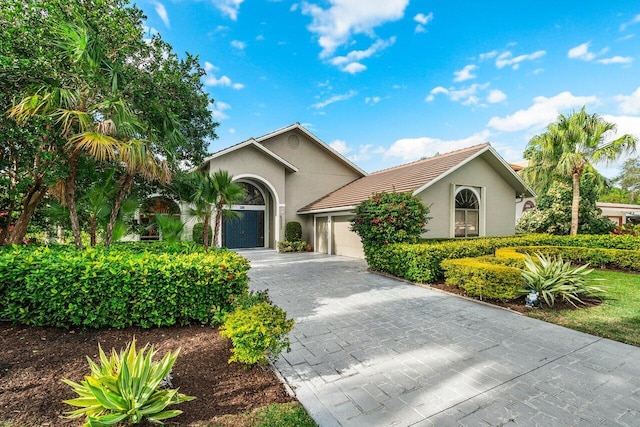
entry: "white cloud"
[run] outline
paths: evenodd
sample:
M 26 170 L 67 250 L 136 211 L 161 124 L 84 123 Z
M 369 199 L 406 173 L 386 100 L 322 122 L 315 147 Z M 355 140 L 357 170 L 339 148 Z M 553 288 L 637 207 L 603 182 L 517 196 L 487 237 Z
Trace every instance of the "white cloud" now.
M 632 94 L 628 96 L 624 95 L 619 95 L 614 98 L 620 102 L 619 109 L 624 114 L 640 114 L 640 87 L 638 87 Z
M 632 57 L 614 56 L 609 58 L 604 58 L 597 61 L 599 63 L 607 65 L 612 64 L 629 64 L 634 61 Z
M 466 138 L 455 140 L 444 140 L 437 138 L 426 137 L 410 138 L 401 139 L 394 142 L 384 154 L 384 159 L 395 158 L 399 158 L 406 162 L 416 160 L 425 157 L 429 157 L 440 153 L 452 151 L 486 142 L 490 136 L 489 130 L 484 130 Z
M 224 111 L 231 109 L 230 105 L 224 102 L 220 101 L 215 102 L 210 104 L 209 108 L 211 112 L 212 117 L 216 120 L 223 120 L 229 117 Z
M 315 4 L 305 2 L 301 4 L 303 14 L 311 16 L 313 22 L 307 27 L 310 31 L 318 36 L 318 43 L 322 49 L 320 57 L 325 58 L 331 57 L 337 48 L 347 43 L 353 34 L 365 34 L 374 38 L 373 29 L 378 26 L 391 21 L 395 21 L 403 17 L 405 8 L 408 4 L 408 0 L 370 0 L 366 2 L 359 0 L 332 0 L 329 8 L 325 9 Z
M 570 49 L 569 50 L 567 56 L 571 59 L 580 59 L 586 61 L 590 61 L 596 58 L 596 54 L 589 51 L 590 42 L 586 42 Z
M 488 59 L 491 59 L 497 56 L 499 52 L 497 50 L 493 50 L 493 51 L 482 53 L 479 55 L 479 59 L 480 61 L 484 61 Z
M 526 61 L 531 61 L 540 58 L 546 54 L 546 51 L 542 50 L 539 50 L 529 54 L 525 54 L 514 57 L 511 51 L 506 51 L 496 57 L 495 64 L 498 69 L 500 69 L 506 66 L 512 66 L 512 69 L 517 70 L 519 67 L 521 62 Z
M 538 68 L 533 71 L 534 76 L 535 75 L 539 74 L 545 71 L 544 70 L 543 68 Z
M 415 32 L 418 33 L 424 33 L 427 31 L 425 27 L 427 24 L 433 20 L 433 13 L 431 12 L 427 15 L 426 15 L 422 13 L 418 13 L 418 14 L 414 16 L 413 20 L 418 23 L 415 28 Z
M 170 28 L 170 22 L 169 17 L 167 11 L 165 7 L 162 3 L 156 1 L 154 2 L 153 2 L 155 9 L 156 12 L 167 28 Z
M 235 134 L 236 133 L 236 129 L 235 128 L 231 128 L 227 131 L 231 134 Z
M 365 103 L 369 105 L 374 105 L 381 101 L 381 97 L 375 96 L 373 97 L 366 97 L 365 99 Z
M 348 148 L 346 141 L 337 139 L 328 144 L 330 145 L 329 146 L 339 153 L 343 155 L 346 155 L 353 150 L 349 146 Z
M 460 82 L 476 78 L 477 76 L 472 72 L 479 67 L 476 66 L 478 65 L 470 64 L 468 65 L 467 65 L 462 69 L 458 71 L 454 71 L 454 76 L 455 76 L 453 80 L 455 82 Z
M 477 105 L 481 99 L 477 96 L 480 92 L 485 90 L 489 87 L 489 83 L 480 84 L 475 83 L 467 87 L 464 87 L 459 89 L 452 87 L 448 89 L 441 86 L 432 89 L 429 94 L 425 99 L 426 102 L 430 102 L 434 100 L 436 95 L 440 94 L 444 94 L 452 101 L 459 102 L 463 105 Z
M 342 67 L 342 71 L 352 74 L 356 74 L 356 73 L 364 71 L 367 67 L 366 66 L 362 64 L 357 62 L 354 62 Z
M 555 121 L 561 112 L 573 108 L 578 108 L 584 105 L 594 103 L 598 101 L 597 96 L 575 96 L 569 92 L 565 91 L 553 97 L 549 98 L 541 96 L 534 98 L 533 105 L 524 110 L 520 110 L 511 115 L 503 117 L 492 117 L 487 126 L 503 131 L 509 132 L 518 131 L 534 127 L 543 127 Z
M 357 94 L 357 91 L 351 90 L 345 94 L 339 95 L 335 95 L 326 100 L 313 104 L 312 107 L 316 109 L 321 109 L 331 104 L 336 102 L 345 101 L 351 98 Z
M 340 67 L 342 71 L 348 72 L 352 74 L 365 70 L 367 67 L 357 62 L 370 57 L 376 53 L 394 44 L 396 39 L 395 37 L 392 37 L 387 40 L 378 39 L 367 50 L 355 50 L 350 52 L 344 56 L 337 56 L 328 61 L 333 65 Z
M 507 97 L 507 95 L 503 92 L 497 89 L 495 89 L 490 91 L 487 97 L 487 102 L 492 103 L 498 103 L 504 101 Z
M 240 83 L 233 83 L 231 79 L 228 76 L 224 75 L 218 78 L 212 73 L 219 70 L 219 68 L 207 61 L 205 61 L 204 67 L 206 74 L 203 81 L 206 86 L 216 86 L 231 87 L 234 89 L 239 90 L 244 88 L 244 85 Z
M 231 46 L 239 50 L 244 50 L 246 47 L 246 43 L 238 40 L 234 40 L 230 42 Z
M 265 39 L 266 38 L 262 35 L 257 35 L 259 36 L 256 36 L 255 40 L 258 41 L 264 41 Z
M 640 23 L 640 14 L 636 14 L 631 20 L 620 25 L 620 31 L 625 31 L 628 27 L 638 23 Z
M 244 0 L 212 0 L 215 7 L 219 9 L 224 15 L 228 16 L 231 20 L 236 21 L 239 9 Z

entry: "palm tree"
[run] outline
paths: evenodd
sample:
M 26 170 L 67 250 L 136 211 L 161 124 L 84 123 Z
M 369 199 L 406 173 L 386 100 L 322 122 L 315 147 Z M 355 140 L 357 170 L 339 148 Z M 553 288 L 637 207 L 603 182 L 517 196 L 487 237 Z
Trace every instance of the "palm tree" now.
M 229 209 L 233 205 L 239 203 L 245 199 L 245 192 L 243 187 L 233 181 L 233 176 L 228 173 L 228 171 L 219 170 L 213 174 L 212 181 L 216 193 L 215 212 L 215 223 L 213 241 L 217 244 L 220 233 L 223 215 L 230 219 L 236 217 L 235 213 L 230 210 L 224 209 L 226 205 Z
M 572 198 L 571 235 L 577 235 L 579 220 L 580 190 L 580 178 L 587 171 L 595 171 L 593 165 L 603 161 L 610 162 L 619 158 L 622 154 L 635 151 L 637 140 L 634 136 L 626 134 L 613 140 L 607 140 L 616 128 L 615 124 L 607 122 L 596 114 L 588 115 L 583 105 L 581 110 L 566 116 L 561 114 L 556 122 L 549 125 L 546 132 L 531 139 L 525 152 L 525 157 L 529 162 L 529 166 L 523 170 L 524 177 L 538 191 L 546 189 L 555 178 L 570 178 L 572 182 L 573 193 Z

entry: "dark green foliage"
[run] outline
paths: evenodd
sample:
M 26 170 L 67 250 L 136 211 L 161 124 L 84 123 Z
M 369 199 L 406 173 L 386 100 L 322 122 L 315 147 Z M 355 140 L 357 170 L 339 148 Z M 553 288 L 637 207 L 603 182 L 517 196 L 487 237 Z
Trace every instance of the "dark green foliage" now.
M 296 221 L 286 222 L 285 231 L 285 240 L 292 242 L 297 242 L 302 240 L 302 228 L 300 223 Z
M 195 243 L 202 245 L 204 242 L 204 225 L 201 221 L 193 226 L 192 233 L 192 238 Z M 210 225 L 208 227 L 208 235 L 210 239 L 212 235 L 212 229 Z
M 552 257 L 559 257 L 576 264 L 588 264 L 593 267 L 640 272 L 640 250 L 611 249 L 578 247 L 556 246 L 528 246 L 526 247 L 514 247 L 513 249 L 520 253 L 531 254 L 538 253 L 545 256 Z
M 412 281 L 428 283 L 440 280 L 444 277 L 440 264 L 443 260 L 495 254 L 496 249 L 503 247 L 541 245 L 571 246 L 597 248 L 640 250 L 640 239 L 627 235 L 595 235 L 557 236 L 540 234 L 511 237 L 497 237 L 449 240 L 417 244 L 397 244 L 381 246 L 369 254 L 367 260 L 372 269 L 389 273 Z
M 78 251 L 70 247 L 12 247 L 0 251 L 0 318 L 31 325 L 64 327 L 119 328 L 135 325 L 146 327 L 210 322 L 214 314 L 213 306 L 229 309 L 231 297 L 248 291 L 247 260 L 228 250 L 205 252 L 192 244 L 181 243 L 175 245 L 123 244 L 107 249 L 99 247 Z
M 465 258 L 461 259 L 444 260 L 441 265 L 443 269 L 447 285 L 457 286 L 466 291 L 469 296 L 476 296 L 482 299 L 505 300 L 511 300 L 518 296 L 518 292 L 522 286 L 521 274 L 519 269 L 489 262 L 480 258 Z
M 261 302 L 246 308 L 238 308 L 232 314 L 227 315 L 223 325 L 220 329 L 220 335 L 229 338 L 233 341 L 232 355 L 228 362 L 236 361 L 247 365 L 260 364 L 267 364 L 270 358 L 277 359 L 283 350 L 288 350 L 290 343 L 287 335 L 294 326 L 294 320 L 286 320 L 286 312 L 280 308 L 267 302 Z
M 524 213 L 517 223 L 516 231 L 520 233 L 545 233 L 563 235 L 569 234 L 571 226 L 571 213 L 572 189 L 569 184 L 557 181 L 537 198 L 537 207 Z M 615 225 L 606 217 L 602 216 L 601 210 L 595 206 L 598 198 L 598 192 L 596 186 L 589 179 L 582 179 L 580 189 L 580 198 L 578 234 L 605 234 L 615 230 Z
M 372 196 L 356 207 L 355 216 L 351 223 L 351 230 L 357 233 L 361 239 L 368 260 L 375 248 L 396 243 L 412 243 L 417 241 L 421 234 L 427 231 L 424 227 L 430 218 L 428 217 L 429 209 L 420 199 L 408 193 L 379 193 Z

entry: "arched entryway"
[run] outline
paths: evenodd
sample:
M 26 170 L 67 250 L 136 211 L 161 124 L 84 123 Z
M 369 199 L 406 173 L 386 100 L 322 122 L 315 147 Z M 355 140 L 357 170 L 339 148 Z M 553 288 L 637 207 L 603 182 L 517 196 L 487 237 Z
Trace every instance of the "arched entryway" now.
M 229 248 L 245 248 L 268 247 L 268 223 L 267 218 L 269 202 L 269 194 L 263 186 L 258 183 L 247 180 L 240 180 L 235 181 L 244 188 L 246 196 L 242 203 L 237 205 L 232 206 L 231 210 L 234 214 L 228 217 L 223 217 L 223 226 L 222 245 Z
M 178 219 L 180 219 L 180 208 L 177 203 L 169 198 L 162 196 L 155 196 L 145 200 L 140 207 L 139 216 L 139 222 L 141 226 L 140 240 L 147 241 L 154 241 L 161 240 L 161 235 L 156 220 L 156 216 L 163 215 L 173 216 Z

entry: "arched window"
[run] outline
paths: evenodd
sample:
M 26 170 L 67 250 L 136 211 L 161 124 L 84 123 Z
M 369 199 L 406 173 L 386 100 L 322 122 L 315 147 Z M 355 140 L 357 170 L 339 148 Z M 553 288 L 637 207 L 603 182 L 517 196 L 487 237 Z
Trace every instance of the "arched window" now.
M 522 209 L 522 213 L 523 213 L 531 209 L 535 208 L 535 205 L 533 201 L 529 200 L 525 202 Z
M 457 192 L 455 198 L 455 237 L 470 237 L 479 236 L 480 214 L 480 207 L 479 196 L 472 188 L 462 187 Z
M 264 197 L 261 191 L 254 185 L 250 183 L 246 182 L 238 182 L 238 184 L 244 188 L 245 192 L 245 199 L 239 204 L 244 205 L 252 205 L 254 206 L 265 205 Z

